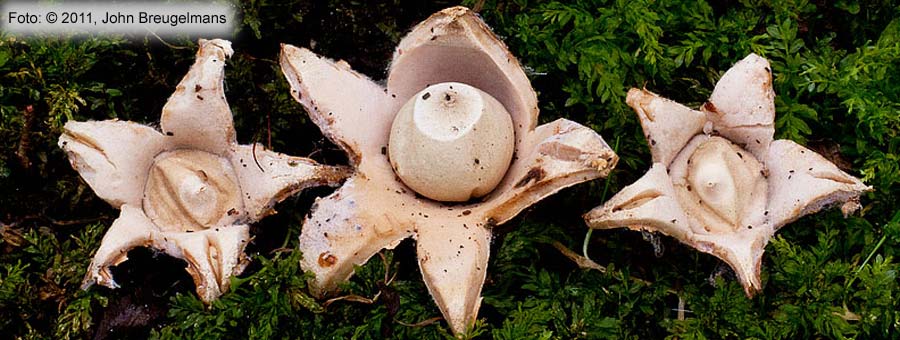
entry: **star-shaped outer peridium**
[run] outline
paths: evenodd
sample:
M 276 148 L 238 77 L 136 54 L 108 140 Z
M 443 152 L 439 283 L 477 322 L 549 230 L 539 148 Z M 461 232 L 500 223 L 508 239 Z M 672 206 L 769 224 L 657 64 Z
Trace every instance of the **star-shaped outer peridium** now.
M 604 229 L 623 227 L 638 230 L 659 231 L 699 250 L 719 257 L 734 269 L 747 295 L 751 296 L 762 288 L 759 276 L 762 255 L 770 237 L 785 224 L 833 204 L 842 203 L 845 216 L 859 208 L 859 196 L 870 189 L 856 178 L 845 173 L 820 155 L 790 140 L 773 140 L 775 111 L 771 72 L 768 61 L 752 53 L 728 70 L 717 84 L 708 102 L 697 111 L 645 90 L 630 89 L 626 101 L 638 115 L 650 147 L 654 164 L 642 178 L 624 189 L 604 204 L 584 216 L 590 228 Z
M 126 260 L 128 250 L 137 247 L 151 247 L 186 261 L 200 298 L 208 302 L 220 296 L 227 288 L 230 276 L 240 273 L 247 262 L 243 250 L 249 238 L 248 224 L 274 212 L 273 205 L 295 192 L 314 185 L 338 185 L 349 173 L 349 168 L 320 166 L 310 159 L 293 157 L 266 150 L 260 145 L 239 145 L 236 141 L 231 112 L 224 96 L 223 85 L 225 61 L 233 52 L 227 40 L 200 40 L 196 61 L 163 108 L 160 124 L 162 133 L 151 127 L 132 122 L 115 120 L 67 123 L 58 144 L 66 151 L 72 165 L 99 197 L 122 211 L 105 235 L 84 279 L 84 289 L 95 283 L 110 287 L 117 287 L 109 268 Z M 197 209 L 212 212 L 213 218 L 222 216 L 211 225 L 199 227 L 195 224 L 157 223 L 148 214 L 146 183 L 151 179 L 150 169 L 158 170 L 165 166 L 175 169 L 171 176 L 161 175 L 157 179 L 170 179 L 163 187 L 162 202 L 151 204 L 157 207 L 174 207 L 173 211 L 155 211 L 153 215 L 171 221 L 198 219 Z M 172 203 L 171 199 L 190 189 L 177 180 L 187 168 L 207 180 L 198 197 L 211 197 L 203 190 L 218 190 L 215 202 L 229 202 L 227 206 L 205 206 L 201 209 Z M 176 164 L 192 157 L 214 164 Z M 171 161 L 159 166 L 165 158 Z
M 440 11 L 418 25 L 400 43 L 395 52 L 385 87 L 351 70 L 345 62 L 327 60 L 305 49 L 283 45 L 281 64 L 295 97 L 305 108 L 324 134 L 348 153 L 357 172 L 335 193 L 316 202 L 311 215 L 305 220 L 299 246 L 304 255 L 301 267 L 315 274 L 313 287 L 318 295 L 334 290 L 337 284 L 349 278 L 355 265 L 361 265 L 382 248 L 392 248 L 405 238 L 417 238 L 418 260 L 425 283 L 454 332 L 461 333 L 473 324 L 479 307 L 488 260 L 492 226 L 506 222 L 526 207 L 567 186 L 607 175 L 618 159 L 602 138 L 590 129 L 563 118 L 537 127 L 538 108 L 536 95 L 518 61 L 475 13 L 464 7 L 454 7 Z M 515 157 L 502 183 L 478 203 L 448 205 L 419 197 L 399 180 L 391 168 L 387 153 L 391 124 L 400 107 L 413 95 L 431 84 L 453 81 L 472 85 L 494 96 L 512 115 L 516 137 Z M 473 164 L 444 164 L 458 168 L 478 165 Z

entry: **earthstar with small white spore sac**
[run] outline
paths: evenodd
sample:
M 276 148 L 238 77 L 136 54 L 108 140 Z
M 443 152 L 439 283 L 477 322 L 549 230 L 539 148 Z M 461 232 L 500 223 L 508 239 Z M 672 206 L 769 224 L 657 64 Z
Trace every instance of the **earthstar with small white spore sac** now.
M 115 120 L 66 123 L 58 144 L 67 154 L 72 165 L 97 195 L 122 211 L 104 237 L 84 278 L 84 289 L 96 283 L 113 288 L 118 287 L 109 268 L 126 260 L 128 251 L 137 247 L 151 247 L 187 262 L 187 270 L 194 280 L 199 298 L 208 303 L 227 291 L 230 277 L 243 271 L 247 261 L 244 249 L 250 239 L 248 224 L 274 213 L 273 205 L 296 192 L 311 186 L 339 184 L 348 174 L 347 168 L 323 166 L 309 159 L 289 156 L 267 150 L 260 145 L 237 145 L 231 113 L 223 92 L 225 61 L 233 52 L 229 41 L 217 40 L 199 40 L 197 59 L 163 108 L 160 124 L 162 133 L 151 127 L 132 122 Z
M 424 281 L 453 332 L 461 334 L 473 325 L 480 306 L 482 286 L 485 280 L 493 225 L 504 223 L 529 206 L 562 188 L 607 175 L 619 158 L 595 131 L 563 118 L 537 127 L 537 97 L 518 61 L 475 13 L 461 6 L 441 10 L 415 27 L 397 46 L 385 87 L 351 70 L 345 62 L 327 60 L 306 49 L 283 45 L 281 66 L 296 98 L 327 137 L 346 151 L 356 172 L 334 194 L 316 201 L 310 215 L 305 219 L 299 246 L 304 255 L 301 266 L 314 274 L 312 289 L 319 296 L 337 289 L 337 284 L 351 277 L 354 266 L 363 264 L 381 249 L 394 247 L 405 238 L 416 238 L 418 258 Z M 445 191 L 429 191 L 429 183 L 443 188 L 442 177 L 454 187 Z M 505 126 L 504 118 L 507 112 L 512 124 L 510 132 Z M 483 186 L 467 182 L 482 175 Z M 433 176 L 432 172 L 446 172 L 446 176 Z
M 651 169 L 638 181 L 624 188 L 607 202 L 586 214 L 584 218 L 591 228 L 604 229 L 625 227 L 638 230 L 659 231 L 695 248 L 719 258 L 732 266 L 748 297 L 762 289 L 759 274 L 762 255 L 769 238 L 780 228 L 802 216 L 816 212 L 828 206 L 840 204 L 845 216 L 859 208 L 859 195 L 872 189 L 814 152 L 789 140 L 773 140 L 775 111 L 771 72 L 767 60 L 752 53 L 729 69 L 718 82 L 708 102 L 698 112 L 645 90 L 630 89 L 626 101 L 637 113 L 650 146 L 653 162 Z

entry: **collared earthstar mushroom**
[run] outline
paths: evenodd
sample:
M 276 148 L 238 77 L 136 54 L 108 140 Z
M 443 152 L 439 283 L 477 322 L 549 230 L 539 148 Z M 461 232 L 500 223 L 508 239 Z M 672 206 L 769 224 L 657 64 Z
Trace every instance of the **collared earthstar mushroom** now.
M 280 63 L 294 95 L 327 137 L 346 151 L 356 172 L 335 193 L 318 201 L 304 223 L 299 246 L 304 255 L 301 266 L 314 274 L 312 285 L 317 296 L 335 290 L 338 283 L 351 277 L 355 265 L 361 265 L 382 248 L 392 248 L 409 236 L 417 240 L 418 261 L 424 281 L 452 330 L 459 335 L 473 324 L 479 308 L 487 268 L 492 226 L 506 222 L 531 204 L 567 186 L 607 175 L 619 158 L 595 131 L 563 118 L 537 127 L 538 108 L 536 95 L 518 61 L 475 13 L 461 6 L 440 11 L 415 27 L 396 48 L 385 87 L 351 70 L 345 62 L 328 60 L 305 49 L 284 44 Z
M 249 239 L 248 224 L 275 212 L 272 205 L 298 191 L 314 185 L 336 185 L 348 175 L 345 168 L 319 165 L 310 159 L 294 157 L 266 150 L 260 145 L 237 145 L 231 112 L 224 96 L 223 85 L 225 61 L 233 52 L 227 40 L 200 40 L 196 60 L 163 109 L 160 124 L 162 133 L 151 127 L 131 122 L 116 120 L 66 123 L 59 144 L 66 152 L 72 165 L 98 196 L 122 211 L 104 237 L 90 265 L 83 284 L 85 289 L 95 283 L 113 288 L 117 287 L 109 267 L 127 260 L 127 252 L 134 247 L 150 247 L 186 261 L 200 298 L 207 303 L 227 291 L 230 277 L 243 271 L 247 261 L 243 251 Z
M 659 231 L 695 248 L 719 258 L 732 266 L 748 297 L 761 289 L 759 274 L 762 255 L 770 237 L 780 228 L 804 215 L 813 213 L 839 203 L 845 215 L 858 210 L 860 194 L 871 189 L 818 154 L 790 140 L 773 140 L 775 111 L 771 72 L 768 62 L 758 55 L 750 54 L 727 71 L 718 82 L 709 100 L 697 111 L 645 90 L 631 89 L 625 100 L 637 113 L 651 149 L 653 165 L 643 177 L 585 215 L 585 219 L 590 228 L 601 229 L 624 227 L 638 230 Z

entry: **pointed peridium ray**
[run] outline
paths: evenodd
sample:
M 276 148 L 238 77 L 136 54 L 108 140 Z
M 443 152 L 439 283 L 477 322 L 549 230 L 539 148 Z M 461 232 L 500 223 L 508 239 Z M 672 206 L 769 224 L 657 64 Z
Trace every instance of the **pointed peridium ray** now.
M 230 277 L 241 273 L 248 262 L 243 252 L 249 238 L 249 227 L 245 225 L 233 225 L 230 226 L 204 230 L 200 232 L 190 233 L 163 233 L 162 237 L 170 241 L 166 243 L 174 243 L 174 247 L 170 246 L 161 249 L 165 252 L 173 256 L 181 258 L 188 262 L 187 270 L 195 282 L 197 293 L 203 301 L 208 303 L 214 300 L 226 292 L 229 286 Z M 226 254 L 242 254 L 239 256 L 223 256 Z M 150 245 L 155 248 L 161 245 Z M 161 236 L 156 236 L 157 241 Z
M 337 186 L 352 173 L 348 167 L 321 165 L 314 161 L 307 158 L 295 157 L 267 150 L 262 145 L 256 145 L 239 145 L 235 147 L 231 155 L 230 160 L 241 184 L 242 196 L 248 219 L 254 221 L 275 213 L 274 208 L 275 204 L 300 191 L 315 186 Z
M 344 183 L 342 187 L 329 196 L 316 200 L 310 214 L 304 221 L 299 241 L 299 248 L 304 254 L 300 266 L 314 274 L 314 284 L 310 286 L 316 296 L 321 296 L 337 288 L 337 284 L 347 279 L 353 274 L 354 266 L 364 264 L 369 258 L 382 249 L 392 249 L 404 239 L 413 236 L 416 226 L 408 212 L 418 210 L 413 197 L 391 197 L 386 195 L 407 196 L 398 188 L 396 192 L 388 190 L 364 178 L 352 177 Z M 391 212 L 397 212 L 395 217 Z
M 650 170 L 639 180 L 623 189 L 603 205 L 592 210 L 583 216 L 589 227 L 597 229 L 609 229 L 623 227 L 639 230 L 644 229 L 658 231 L 685 241 L 690 238 L 691 234 L 688 218 L 678 202 L 673 185 L 666 172 L 666 167 L 660 163 L 654 163 Z
M 218 39 L 212 40 L 201 39 L 195 61 L 163 108 L 160 123 L 161 129 L 167 137 L 167 141 L 175 148 L 181 147 L 201 150 L 221 155 L 227 151 L 229 146 L 235 143 L 236 139 L 232 115 L 224 94 L 224 68 L 226 59 L 233 54 L 230 42 Z
M 772 143 L 767 160 L 769 175 L 768 179 L 770 187 L 769 198 L 770 223 L 777 229 L 805 215 L 814 213 L 826 207 L 841 203 L 842 212 L 846 215 L 859 209 L 859 198 L 861 193 L 873 190 L 858 179 L 840 170 L 832 163 L 820 155 L 789 140 L 778 140 Z
M 475 321 L 481 302 L 481 291 L 486 277 L 490 248 L 491 233 L 489 229 L 468 223 L 465 218 L 449 225 L 430 226 L 418 230 L 417 245 L 418 262 L 426 285 L 454 333 L 463 334 Z
M 527 137 L 525 144 L 518 147 L 521 152 L 508 171 L 505 178 L 480 208 L 487 211 L 487 215 L 497 224 L 506 222 L 527 207 L 562 189 L 578 183 L 606 176 L 618 162 L 618 157 L 598 133 L 589 128 L 565 119 L 559 119 L 553 122 L 539 126 L 534 132 Z
M 126 204 L 140 206 L 147 177 L 147 170 L 153 162 L 153 158 L 165 148 L 165 137 L 151 127 L 127 121 L 110 120 L 106 121 L 78 122 L 70 121 L 65 124 L 58 144 L 66 153 L 73 167 L 95 192 L 101 198 L 116 208 Z
M 385 89 L 368 78 L 352 70 L 349 65 L 342 61 L 334 62 L 305 49 L 283 44 L 280 63 L 283 72 L 292 89 L 291 94 L 306 110 L 313 121 L 328 138 L 347 152 L 351 162 L 362 170 L 383 166 L 382 164 L 370 165 L 365 158 L 381 156 L 381 148 L 386 147 L 392 121 L 397 111 L 405 100 L 389 95 Z
M 110 267 L 125 261 L 129 250 L 139 247 L 147 247 L 156 249 L 176 258 L 182 259 L 188 262 L 187 270 L 193 279 L 196 287 L 197 293 L 203 301 L 210 302 L 225 292 L 230 277 L 242 271 L 246 263 L 243 251 L 249 238 L 249 227 L 245 225 L 222 226 L 193 233 L 161 232 L 140 209 L 126 204 L 121 207 L 121 213 L 106 233 L 91 263 L 84 279 L 82 288 L 87 288 L 95 283 L 112 288 L 118 287 L 111 274 Z M 242 254 L 238 257 L 222 256 L 233 253 Z
M 760 278 L 760 273 L 762 257 L 769 238 L 774 232 L 769 224 L 759 226 L 752 231 L 727 234 L 693 234 L 690 242 L 683 242 L 697 249 L 715 256 L 727 263 L 735 273 L 746 295 L 750 298 L 763 288 Z
M 83 281 L 82 289 L 86 289 L 95 283 L 112 288 L 118 287 L 109 270 L 109 266 L 116 265 L 126 260 L 128 250 L 151 243 L 156 227 L 144 214 L 141 209 L 127 205 L 122 205 L 120 215 L 114 222 L 103 238 L 100 246 L 94 256 Z
M 704 125 L 707 121 L 706 115 L 699 111 L 693 110 L 685 106 L 646 90 L 632 88 L 627 94 L 626 103 L 634 109 L 639 119 L 651 151 L 653 161 L 668 166 L 690 139 L 702 131 Z
M 775 95 L 772 85 L 772 78 L 771 69 L 767 60 L 752 53 L 727 70 L 717 83 L 708 101 L 701 108 L 713 125 L 713 132 L 721 135 L 751 152 L 758 159 L 764 162 L 769 144 L 773 141 L 774 129 L 775 110 L 774 101 Z

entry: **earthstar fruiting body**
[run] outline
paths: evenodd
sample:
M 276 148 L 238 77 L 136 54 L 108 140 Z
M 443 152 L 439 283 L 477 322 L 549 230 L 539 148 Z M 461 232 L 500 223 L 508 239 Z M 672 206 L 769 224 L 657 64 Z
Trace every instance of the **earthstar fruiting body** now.
M 773 140 L 775 112 L 771 73 L 768 61 L 752 53 L 729 69 L 718 82 L 708 102 L 696 111 L 645 90 L 630 89 L 626 101 L 638 115 L 650 146 L 654 165 L 641 179 L 623 189 L 606 203 L 584 215 L 589 227 L 601 229 L 624 227 L 661 232 L 723 260 L 733 268 L 749 297 L 761 288 L 759 273 L 762 254 L 769 239 L 779 228 L 800 217 L 834 204 L 841 204 L 845 216 L 859 208 L 859 195 L 871 189 L 818 154 L 789 140 Z
M 96 283 L 113 288 L 117 287 L 109 268 L 126 260 L 128 250 L 137 247 L 150 247 L 186 261 L 200 298 L 207 303 L 227 291 L 230 277 L 241 272 L 246 264 L 244 249 L 249 239 L 248 224 L 274 212 L 273 205 L 296 191 L 315 185 L 335 185 L 348 175 L 345 168 L 321 166 L 309 159 L 289 156 L 266 150 L 262 146 L 237 144 L 230 110 L 224 96 L 223 85 L 225 60 L 233 53 L 229 42 L 222 40 L 200 40 L 197 59 L 163 109 L 160 125 L 162 133 L 146 125 L 116 120 L 66 123 L 58 144 L 66 151 L 72 165 L 97 195 L 122 211 L 104 237 L 84 279 L 84 289 Z
M 537 97 L 519 63 L 473 12 L 463 7 L 453 7 L 437 13 L 418 25 L 400 43 L 395 53 L 385 87 L 351 70 L 346 63 L 327 60 L 305 49 L 283 45 L 281 64 L 294 96 L 306 109 L 312 119 L 328 137 L 348 153 L 356 172 L 336 193 L 316 202 L 312 213 L 305 221 L 300 240 L 303 268 L 314 273 L 314 289 L 319 295 L 333 290 L 353 273 L 353 266 L 362 264 L 382 248 L 392 248 L 405 238 L 416 237 L 419 264 L 427 287 L 454 332 L 462 333 L 474 322 L 481 300 L 480 295 L 487 268 L 492 226 L 507 221 L 528 206 L 564 187 L 606 175 L 617 161 L 617 156 L 593 130 L 564 119 L 537 127 Z M 400 180 L 392 168 L 388 151 L 392 122 L 405 103 L 431 85 L 451 82 L 466 84 L 488 94 L 499 102 L 509 114 L 513 123 L 515 156 L 496 188 L 478 201 L 451 205 L 419 197 Z M 480 167 L 474 160 L 457 164 L 436 164 L 431 167 Z M 391 159 L 401 152 L 390 150 Z

